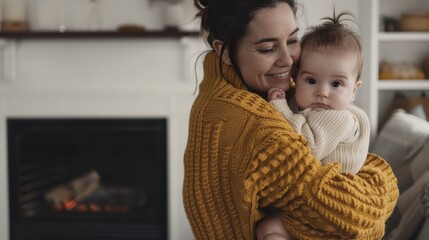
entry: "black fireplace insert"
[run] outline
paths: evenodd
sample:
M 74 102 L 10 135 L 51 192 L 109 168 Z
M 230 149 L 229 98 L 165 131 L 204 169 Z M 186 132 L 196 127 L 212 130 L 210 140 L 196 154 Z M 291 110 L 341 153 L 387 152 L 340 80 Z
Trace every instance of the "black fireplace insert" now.
M 7 120 L 7 131 L 10 225 L 10 240 L 17 240 L 125 240 L 148 239 L 167 239 L 167 218 L 168 214 L 167 197 L 167 120 L 163 118 L 125 119 L 70 119 L 46 118 L 40 119 L 12 118 Z

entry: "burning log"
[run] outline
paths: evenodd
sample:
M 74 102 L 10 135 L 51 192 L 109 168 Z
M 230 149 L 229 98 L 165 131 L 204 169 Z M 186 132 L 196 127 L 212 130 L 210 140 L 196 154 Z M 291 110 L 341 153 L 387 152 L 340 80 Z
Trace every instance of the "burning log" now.
M 94 170 L 84 175 L 73 180 L 69 183 L 59 185 L 46 192 L 44 196 L 46 200 L 56 206 L 68 203 L 73 200 L 78 202 L 85 198 L 89 196 L 98 189 L 100 188 L 100 177 L 98 173 Z
M 122 213 L 129 212 L 131 207 L 143 207 L 146 203 L 145 195 L 141 189 L 136 189 L 124 187 L 111 187 L 102 185 L 101 183 L 99 174 L 95 171 L 88 172 L 89 173 L 77 178 L 66 184 L 62 184 L 55 187 L 45 193 L 45 200 L 52 205 L 52 209 L 58 212 L 109 212 Z

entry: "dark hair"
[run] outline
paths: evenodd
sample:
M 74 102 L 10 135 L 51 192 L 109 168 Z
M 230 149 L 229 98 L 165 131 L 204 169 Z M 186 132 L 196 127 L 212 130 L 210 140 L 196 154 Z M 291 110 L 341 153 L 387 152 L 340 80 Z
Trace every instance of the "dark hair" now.
M 239 69 L 236 57 L 237 49 L 247 31 L 247 26 L 252 20 L 256 11 L 265 8 L 271 8 L 276 6 L 280 3 L 287 3 L 291 8 L 294 14 L 296 14 L 296 7 L 295 0 L 194 0 L 194 3 L 199 11 L 195 16 L 201 18 L 201 32 L 205 34 L 208 43 L 213 49 L 213 41 L 216 40 L 223 42 L 223 44 L 220 55 L 223 56 L 224 52 L 227 51 L 229 57 L 233 68 L 242 80 L 243 78 L 240 69 Z M 219 63 L 221 71 L 223 62 L 220 57 Z
M 302 52 L 309 50 L 312 51 L 320 51 L 320 50 L 332 52 L 348 52 L 355 53 L 358 59 L 358 72 L 356 81 L 360 79 L 361 72 L 363 64 L 363 60 L 362 49 L 360 41 L 360 37 L 345 24 L 341 23 L 345 21 L 349 21 L 356 23 L 352 14 L 348 12 L 342 12 L 337 17 L 334 10 L 332 18 L 328 17 L 322 18 L 322 20 L 326 20 L 323 24 L 310 28 L 310 31 L 305 34 L 301 39 Z M 353 19 L 343 17 L 349 16 Z

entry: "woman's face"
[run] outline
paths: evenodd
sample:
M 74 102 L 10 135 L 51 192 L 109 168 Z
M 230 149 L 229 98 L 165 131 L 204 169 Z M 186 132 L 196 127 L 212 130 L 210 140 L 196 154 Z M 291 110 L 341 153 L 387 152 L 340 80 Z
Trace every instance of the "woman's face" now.
M 299 40 L 297 35 L 298 29 L 294 15 L 289 5 L 285 3 L 280 3 L 274 8 L 265 8 L 257 11 L 253 19 L 249 24 L 247 34 L 244 38 L 237 54 L 237 61 L 244 80 L 252 92 L 265 93 L 271 88 L 278 88 L 286 90 L 290 87 L 291 72 L 300 57 L 301 48 Z

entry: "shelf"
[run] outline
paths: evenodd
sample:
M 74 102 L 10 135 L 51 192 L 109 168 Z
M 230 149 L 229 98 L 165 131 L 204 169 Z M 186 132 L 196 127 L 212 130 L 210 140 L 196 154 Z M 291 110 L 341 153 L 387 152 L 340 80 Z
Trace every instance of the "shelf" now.
M 429 90 L 429 79 L 424 79 L 426 80 L 379 80 L 378 83 L 378 89 L 381 90 Z
M 387 32 L 381 32 L 383 33 L 379 33 L 379 38 L 378 36 L 379 41 L 429 41 L 429 32 L 391 32 L 385 33 Z
M 158 31 L 138 31 L 133 32 L 103 31 L 85 32 L 87 31 L 77 31 L 55 32 L 50 31 L 18 32 L 0 32 L 0 38 L 16 40 L 21 39 L 72 39 L 105 38 L 178 38 L 183 37 L 198 36 L 200 32 L 192 31 L 173 31 L 175 30 L 167 31 L 160 30 Z

